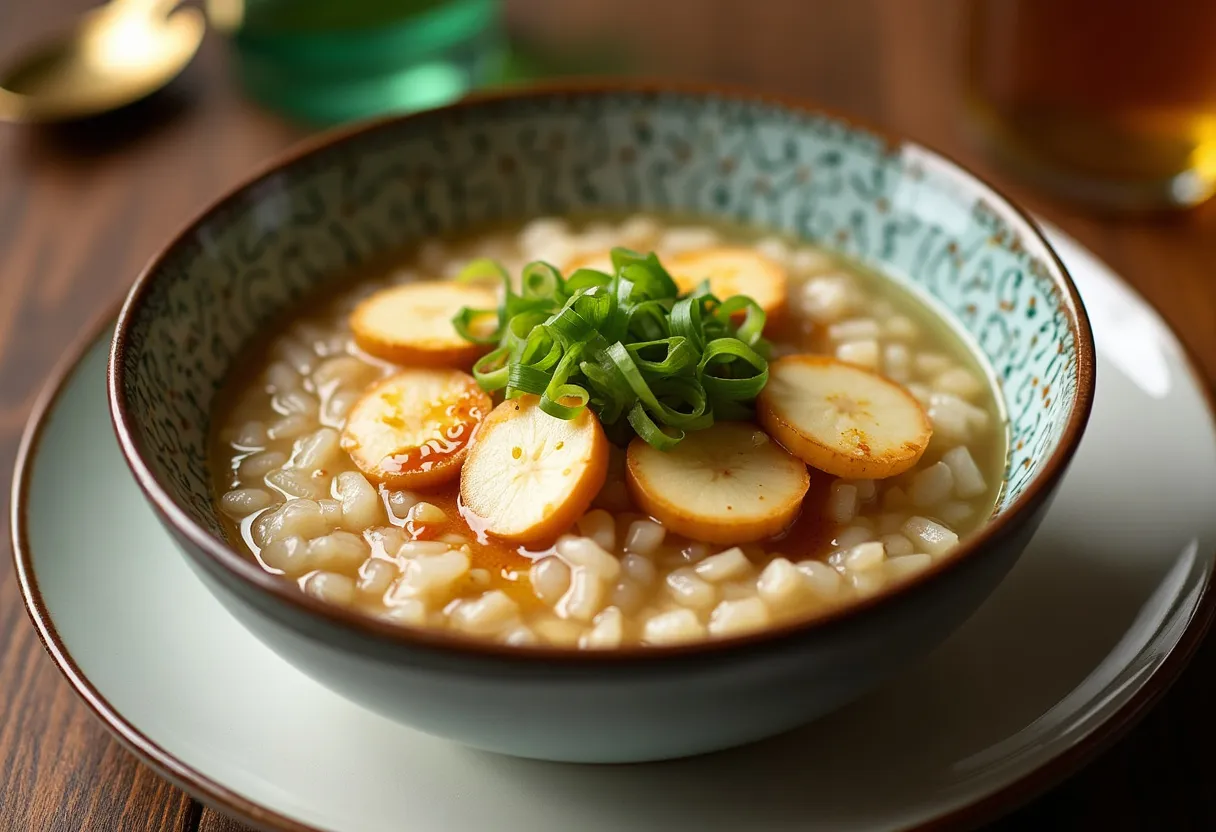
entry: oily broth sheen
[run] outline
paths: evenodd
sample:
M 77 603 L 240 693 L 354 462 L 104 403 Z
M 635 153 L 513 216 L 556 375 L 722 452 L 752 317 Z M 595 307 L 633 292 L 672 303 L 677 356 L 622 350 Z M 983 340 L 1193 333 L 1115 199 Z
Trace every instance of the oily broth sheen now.
M 992 384 L 970 347 L 921 300 L 881 276 L 807 246 L 750 229 L 689 220 L 632 218 L 572 222 L 542 221 L 439 241 L 347 276 L 252 346 L 216 401 L 211 458 L 216 487 L 231 539 L 271 572 L 283 572 L 306 592 L 411 626 L 454 629 L 512 644 L 605 647 L 635 643 L 659 644 L 728 635 L 743 616 L 725 608 L 762 609 L 751 598 L 764 598 L 766 612 L 747 629 L 807 615 L 860 598 L 946 554 L 926 553 L 904 525 L 923 516 L 965 537 L 985 522 L 999 496 L 1006 453 L 1006 426 Z M 787 308 L 765 331 L 777 355 L 801 352 L 870 356 L 876 343 L 893 368 L 908 364 L 899 381 L 928 399 L 939 388 L 967 392 L 962 421 L 987 423 L 963 441 L 936 438 L 916 468 L 888 481 L 848 483 L 813 470 L 800 514 L 791 528 L 774 539 L 740 546 L 751 571 L 716 583 L 699 580 L 707 558 L 731 547 L 709 546 L 669 535 L 643 557 L 622 548 L 640 522 L 637 549 L 657 533 L 628 501 L 623 484 L 623 451 L 614 448 L 608 481 L 595 505 L 610 512 L 586 516 L 563 543 L 536 548 L 508 545 L 470 527 L 460 513 L 458 482 L 414 493 L 376 489 L 380 521 L 362 529 L 332 503 L 340 495 L 337 475 L 357 469 L 340 449 L 312 467 L 293 468 L 305 455 L 302 440 L 323 447 L 364 384 L 312 380 L 317 368 L 345 355 L 357 358 L 366 375 L 381 379 L 399 368 L 362 353 L 353 344 L 345 319 L 356 302 L 379 288 L 404 280 L 450 276 L 470 259 L 487 255 L 502 260 L 515 277 L 523 263 L 540 255 L 557 265 L 615 244 L 666 254 L 712 244 L 753 247 L 785 263 L 789 276 Z M 916 477 L 961 443 L 983 476 L 983 493 L 909 505 L 909 495 L 933 495 L 932 476 Z M 445 542 L 468 558 L 467 569 L 437 597 L 403 587 L 436 564 L 431 555 Z M 579 540 L 594 540 L 615 556 L 621 567 L 589 580 L 576 580 Z M 315 543 L 341 528 L 366 542 L 366 559 L 330 557 L 333 546 Z M 876 570 L 866 552 L 867 571 L 854 570 L 848 555 L 858 544 L 883 542 L 889 551 Z M 273 525 L 281 503 L 309 500 L 307 522 Z M 281 541 L 296 536 L 319 552 L 291 562 Z M 421 556 L 387 551 L 411 540 L 428 541 Z M 689 597 L 709 591 L 713 607 L 698 601 L 690 615 Z M 577 594 L 584 586 L 598 586 L 596 598 Z M 418 514 L 415 501 L 433 506 Z

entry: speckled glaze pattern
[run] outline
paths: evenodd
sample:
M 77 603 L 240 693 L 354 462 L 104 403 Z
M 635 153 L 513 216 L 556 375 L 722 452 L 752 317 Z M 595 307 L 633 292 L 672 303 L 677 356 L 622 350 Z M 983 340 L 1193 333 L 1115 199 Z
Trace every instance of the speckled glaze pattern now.
M 1060 439 L 1075 397 L 1078 355 L 1057 281 L 1060 268 L 1043 243 L 984 186 L 915 145 L 896 144 L 836 117 L 799 111 L 763 100 L 676 92 L 554 92 L 494 100 L 389 122 L 302 157 L 228 200 L 162 257 L 156 277 L 132 307 L 122 360 L 124 385 L 120 392 L 136 424 L 134 436 L 154 474 L 201 525 L 222 538 L 206 473 L 210 401 L 245 344 L 311 291 L 371 259 L 421 240 L 491 222 L 565 213 L 607 210 L 691 213 L 761 225 L 836 249 L 914 287 L 950 315 L 981 349 L 999 382 L 1010 419 L 1010 449 L 1001 512 L 1033 482 Z

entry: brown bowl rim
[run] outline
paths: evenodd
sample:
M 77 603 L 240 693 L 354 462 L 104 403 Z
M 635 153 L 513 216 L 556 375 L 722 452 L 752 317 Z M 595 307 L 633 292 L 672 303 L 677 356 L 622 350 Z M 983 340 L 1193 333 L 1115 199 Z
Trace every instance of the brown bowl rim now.
M 123 455 L 147 499 L 168 524 L 232 578 L 304 614 L 317 617 L 350 633 L 401 646 L 442 651 L 515 663 L 554 663 L 602 666 L 617 664 L 666 662 L 678 657 L 703 657 L 719 655 L 817 633 L 857 619 L 879 607 L 922 591 L 1012 533 L 1054 490 L 1078 446 L 1093 403 L 1095 387 L 1095 351 L 1089 320 L 1073 281 L 1048 240 L 1031 217 L 989 183 L 949 157 L 923 145 L 869 125 L 857 119 L 799 99 L 710 84 L 637 80 L 605 81 L 591 79 L 484 92 L 434 110 L 380 118 L 324 132 L 285 151 L 197 214 L 150 260 L 134 282 L 119 313 L 107 367 L 107 392 L 113 425 Z M 891 146 L 912 146 L 942 160 L 996 198 L 1044 248 L 1062 279 L 1055 282 L 1069 319 L 1076 350 L 1076 394 L 1059 442 L 1038 477 L 1006 510 L 965 541 L 951 557 L 937 561 L 916 576 L 863 599 L 827 611 L 822 615 L 735 637 L 659 647 L 638 646 L 599 651 L 554 647 L 512 647 L 433 630 L 406 628 L 315 599 L 264 570 L 229 544 L 222 543 L 193 521 L 160 484 L 145 461 L 123 392 L 128 331 L 163 262 L 189 239 L 195 229 L 264 180 L 336 144 L 390 125 L 450 112 L 477 109 L 489 102 L 620 94 L 681 94 L 774 104 L 797 113 L 825 115 L 881 137 Z

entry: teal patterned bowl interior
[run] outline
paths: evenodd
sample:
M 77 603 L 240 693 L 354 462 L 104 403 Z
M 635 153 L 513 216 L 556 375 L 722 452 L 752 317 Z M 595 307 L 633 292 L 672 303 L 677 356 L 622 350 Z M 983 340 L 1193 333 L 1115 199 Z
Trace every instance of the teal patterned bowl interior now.
M 1075 289 L 1048 245 L 1027 218 L 980 181 L 931 151 L 868 130 L 836 115 L 762 97 L 701 91 L 619 87 L 509 93 L 354 129 L 306 148 L 217 204 L 178 237 L 140 278 L 122 313 L 111 359 L 111 396 L 119 433 L 137 449 L 145 488 L 162 492 L 192 520 L 222 541 L 207 474 L 207 435 L 212 398 L 247 342 L 307 294 L 369 260 L 433 236 L 504 220 L 605 210 L 692 213 L 754 224 L 802 237 L 851 256 L 898 281 L 913 283 L 952 314 L 985 356 L 998 379 L 1011 426 L 1006 485 L 995 516 L 1008 514 L 1061 471 L 1084 426 L 1093 392 L 1093 347 L 1085 316 Z

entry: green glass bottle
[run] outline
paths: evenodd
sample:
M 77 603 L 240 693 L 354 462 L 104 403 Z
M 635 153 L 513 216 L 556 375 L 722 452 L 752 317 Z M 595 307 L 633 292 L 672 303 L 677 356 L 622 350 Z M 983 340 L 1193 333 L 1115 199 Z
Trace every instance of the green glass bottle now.
M 313 123 L 329 124 L 391 112 L 402 112 L 437 106 L 459 98 L 469 90 L 501 80 L 506 54 L 497 0 L 246 0 L 233 32 L 238 79 L 253 98 L 292 117 Z

